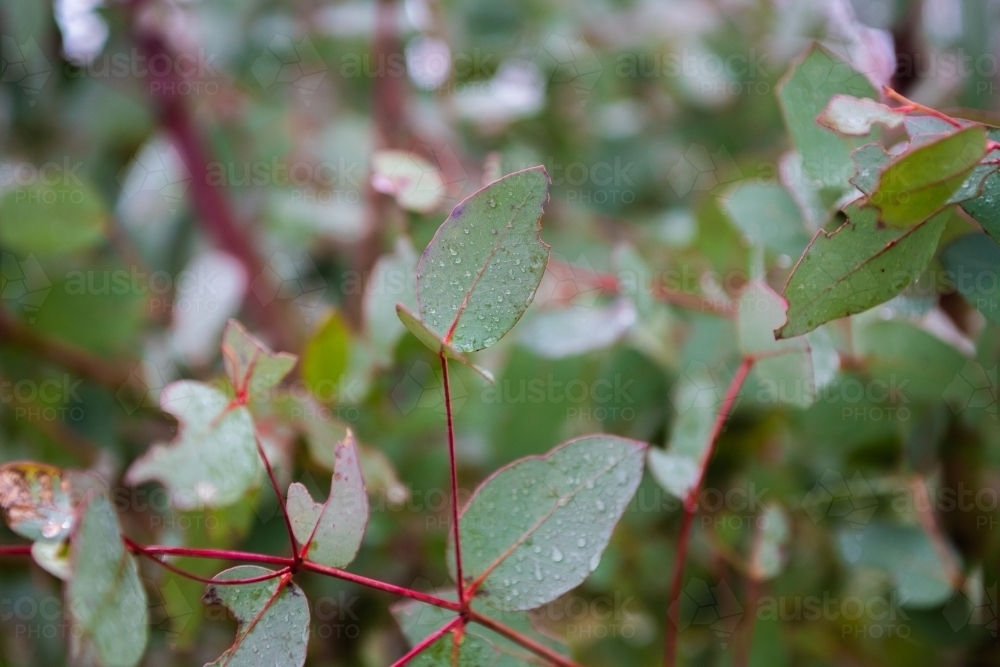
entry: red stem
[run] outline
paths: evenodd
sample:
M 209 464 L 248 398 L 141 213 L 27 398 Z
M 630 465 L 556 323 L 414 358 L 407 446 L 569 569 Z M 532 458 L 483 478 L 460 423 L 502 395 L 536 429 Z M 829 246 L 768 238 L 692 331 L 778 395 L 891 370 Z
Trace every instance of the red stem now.
M 669 609 L 679 602 L 687 551 L 693 518 L 697 512 L 697 499 L 700 493 L 707 468 L 714 452 L 715 445 L 735 402 L 741 388 L 754 362 L 754 357 L 747 356 L 743 358 L 732 381 L 729 386 L 711 431 L 709 443 L 701 462 L 698 480 L 685 499 L 675 558 L 668 603 L 668 611 L 665 629 L 665 650 L 664 663 L 665 667 L 673 667 L 676 663 L 677 641 L 677 626 L 669 617 Z
M 456 627 L 464 622 L 463 617 L 458 616 L 427 637 L 417 644 L 408 652 L 402 657 L 394 663 L 391 667 L 402 667 L 425 650 L 432 644 Z
M 0 557 L 9 556 L 22 556 L 31 554 L 31 545 L 0 545 Z
M 272 467 L 264 451 L 260 439 L 255 435 L 255 439 L 258 453 L 266 469 L 270 482 L 278 501 L 279 505 L 286 527 L 294 560 L 293 569 L 297 569 L 302 559 L 289 515 L 284 497 L 280 489 Z
M 325 575 L 366 586 L 372 588 L 423 602 L 456 612 L 462 612 L 462 606 L 458 603 L 440 598 L 407 588 L 398 586 L 369 578 L 338 569 L 320 565 L 306 560 L 301 563 L 302 569 Z
M 577 663 L 544 645 L 493 619 L 470 609 L 466 612 L 470 620 L 488 628 L 547 660 L 558 667 L 580 667 Z
M 458 482 L 455 438 L 449 377 L 447 357 L 442 351 L 439 355 L 441 362 L 443 378 L 444 398 L 446 411 L 451 485 L 451 502 L 453 529 L 453 536 L 455 551 L 457 593 L 463 608 L 467 607 L 461 550 L 458 499 Z

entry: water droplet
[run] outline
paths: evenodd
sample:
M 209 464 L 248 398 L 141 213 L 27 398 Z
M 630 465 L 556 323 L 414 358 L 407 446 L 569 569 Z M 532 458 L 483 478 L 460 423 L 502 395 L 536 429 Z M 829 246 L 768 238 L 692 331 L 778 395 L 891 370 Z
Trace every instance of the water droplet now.
M 558 563 L 562 561 L 564 557 L 561 551 L 557 547 L 553 547 L 552 553 L 551 557 L 554 562 Z
M 491 197 L 488 201 L 490 208 L 494 208 L 496 207 L 496 203 L 494 199 L 492 198 Z
M 577 542 L 578 547 L 582 548 L 586 546 L 587 542 L 586 538 L 580 537 Z

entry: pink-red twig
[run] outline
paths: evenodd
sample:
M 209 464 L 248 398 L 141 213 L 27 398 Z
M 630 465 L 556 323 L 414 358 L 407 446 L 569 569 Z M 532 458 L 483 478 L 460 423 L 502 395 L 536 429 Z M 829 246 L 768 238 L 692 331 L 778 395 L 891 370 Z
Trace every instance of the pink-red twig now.
M 348 581 L 386 592 L 416 600 L 454 611 L 459 612 L 463 609 L 459 603 L 440 598 L 407 588 L 372 579 L 338 569 L 320 565 L 306 560 L 301 563 L 302 569 Z
M 402 667 L 419 655 L 430 646 L 446 634 L 450 632 L 457 626 L 463 623 L 463 617 L 457 616 L 439 629 L 419 642 L 413 648 L 397 661 L 390 667 Z
M 457 465 L 454 427 L 447 356 L 441 351 L 440 356 L 443 377 L 444 399 L 446 411 L 451 487 L 451 501 L 453 536 L 455 553 L 456 581 L 458 599 L 464 607 L 468 605 L 465 596 L 465 587 L 460 537 Z
M 258 454 L 264 465 L 271 485 L 275 494 L 285 523 L 288 536 L 295 563 L 293 567 L 297 568 L 302 559 L 292 525 L 285 500 L 278 483 L 272 467 L 267 457 L 259 438 L 255 434 L 255 438 Z
M 709 463 L 714 452 L 715 444 L 735 403 L 741 388 L 754 363 L 754 359 L 748 356 L 743 358 L 729 386 L 712 428 L 708 445 L 702 459 L 696 484 L 689 492 L 683 503 L 683 511 L 668 601 L 668 616 L 665 627 L 665 648 L 664 663 L 665 667 L 672 667 L 676 664 L 677 642 L 677 625 L 670 618 L 669 609 L 679 603 L 688 543 L 694 516 L 697 512 L 697 502 Z

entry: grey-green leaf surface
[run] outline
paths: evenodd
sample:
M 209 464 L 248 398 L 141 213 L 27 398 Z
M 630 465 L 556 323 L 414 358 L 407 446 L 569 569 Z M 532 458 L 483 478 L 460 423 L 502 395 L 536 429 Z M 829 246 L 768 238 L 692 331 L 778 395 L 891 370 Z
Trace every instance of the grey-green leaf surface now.
M 437 353 L 444 353 L 447 357 L 455 360 L 473 369 L 489 382 L 493 383 L 494 377 L 490 372 L 474 364 L 466 355 L 444 340 L 415 314 L 408 310 L 404 304 L 398 303 L 396 307 L 397 316 L 406 328 L 422 343 L 427 347 Z
M 786 122 L 802 158 L 804 170 L 827 187 L 846 189 L 852 172 L 851 151 L 863 143 L 864 139 L 844 137 L 816 122 L 816 118 L 825 108 L 834 95 L 849 95 L 856 98 L 877 98 L 877 92 L 866 77 L 821 47 L 815 46 L 794 68 L 791 74 L 781 85 L 778 92 Z
M 335 461 L 330 493 L 326 502 L 321 505 L 314 502 L 305 486 L 296 482 L 290 486 L 287 497 L 287 508 L 296 539 L 302 549 L 303 556 L 312 562 L 331 567 L 344 567 L 353 561 L 362 543 L 369 514 L 369 502 L 359 461 L 357 446 L 352 432 L 348 430 L 344 440 L 335 444 Z
M 1000 173 L 993 171 L 985 180 L 982 186 L 982 195 L 962 203 L 962 208 L 982 226 L 984 230 L 996 241 L 1000 243 Z M 988 132 L 989 138 L 994 141 L 1000 141 L 1000 129 L 993 129 Z
M 173 506 L 183 510 L 230 505 L 240 501 L 246 492 L 257 483 L 261 468 L 257 451 L 253 422 L 246 408 L 232 404 L 225 394 L 207 385 L 192 381 L 180 381 L 168 385 L 161 394 L 161 408 L 179 419 L 179 433 L 172 442 L 155 444 L 129 468 L 125 479 L 130 486 L 153 480 L 158 481 L 168 488 Z
M 924 608 L 933 607 L 946 601 L 953 593 L 943 557 L 921 527 L 917 525 L 901 525 L 880 521 L 874 521 L 859 531 L 846 530 L 839 535 L 839 544 L 841 555 L 848 564 L 855 567 L 866 567 L 881 571 L 892 578 L 901 604 L 910 607 Z M 949 545 L 953 558 L 958 557 Z
M 899 294 L 916 279 L 932 258 L 941 234 L 951 212 L 943 211 L 924 223 L 905 229 L 878 226 L 877 211 L 852 204 L 845 211 L 849 220 L 831 234 L 820 231 L 799 260 L 783 292 L 783 296 L 789 303 L 787 323 L 775 332 L 780 339 L 804 334 L 828 321 L 862 312 Z
M 548 198 L 549 177 L 542 166 L 509 174 L 479 191 L 456 206 L 425 249 L 417 268 L 417 294 L 420 319 L 441 339 L 462 352 L 472 352 L 491 346 L 512 328 L 532 300 L 548 261 L 549 246 L 540 239 L 540 222 L 543 206 Z
M 939 257 L 956 289 L 967 301 L 989 319 L 1000 324 L 1000 263 L 1000 246 L 987 235 L 978 233 L 961 236 L 946 247 Z
M 779 183 L 741 183 L 723 205 L 729 216 L 742 233 L 754 243 L 761 243 L 770 250 L 797 258 L 809 242 L 810 238 L 803 223 L 803 217 L 797 204 L 787 190 Z
M 238 623 L 237 635 L 233 645 L 207 667 L 301 667 L 305 661 L 309 637 L 310 612 L 307 599 L 303 591 L 294 583 L 283 583 L 280 577 L 248 584 L 208 585 L 203 602 L 223 605 L 229 609 Z M 268 574 L 271 570 L 258 566 L 242 565 L 225 570 L 213 579 L 220 581 L 254 578 Z
M 107 217 L 99 195 L 90 187 L 82 183 L 72 184 L 67 182 L 53 185 L 36 184 L 8 189 L 0 198 L 0 243 L 8 249 L 39 255 L 55 255 L 84 250 L 101 242 L 105 237 Z
M 879 209 L 879 221 L 893 227 L 909 227 L 920 223 L 935 213 L 963 188 L 971 173 L 986 153 L 986 132 L 982 126 L 975 126 L 954 133 L 938 140 L 907 151 L 883 169 L 878 184 L 869 199 L 870 205 Z
M 131 667 L 139 663 L 145 650 L 148 634 L 146 593 L 139 578 L 137 565 L 133 557 L 125 550 L 116 514 L 109 499 L 104 494 L 96 494 L 81 506 L 81 517 L 71 540 L 72 578 L 67 586 L 66 595 L 72 623 L 71 653 L 74 665 L 92 662 L 108 667 Z
M 269 389 L 279 383 L 295 365 L 297 358 L 293 355 L 286 353 L 274 353 L 264 344 L 248 332 L 240 322 L 230 319 L 223 332 L 222 353 L 225 370 L 237 393 L 253 393 Z
M 481 582 L 480 591 L 487 604 L 503 610 L 530 610 L 549 602 L 582 583 L 597 566 L 613 530 L 635 492 L 642 477 L 646 443 L 609 435 L 593 435 L 569 441 L 540 457 L 527 457 L 495 473 L 479 487 L 461 514 L 460 520 L 464 573 L 469 581 Z M 454 575 L 454 546 L 449 543 L 448 559 Z
M 860 147 L 851 154 L 855 167 L 855 173 L 850 182 L 867 195 L 871 195 L 878 185 L 882 170 L 892 161 L 892 156 L 878 143 L 874 142 Z

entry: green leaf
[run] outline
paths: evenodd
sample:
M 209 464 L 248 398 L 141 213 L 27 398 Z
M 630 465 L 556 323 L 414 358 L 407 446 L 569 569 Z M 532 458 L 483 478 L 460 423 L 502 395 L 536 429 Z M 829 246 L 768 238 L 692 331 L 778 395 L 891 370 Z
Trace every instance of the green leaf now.
M 859 531 L 847 530 L 839 535 L 839 546 L 842 557 L 852 566 L 872 568 L 883 572 L 892 579 L 902 604 L 910 607 L 927 608 L 936 606 L 946 601 L 953 593 L 944 560 L 921 526 L 899 525 L 881 521 L 874 521 Z M 953 558 L 959 557 L 949 545 Z
M 947 246 L 940 256 L 941 261 L 958 291 L 973 306 L 992 321 L 1000 323 L 1000 255 L 1000 246 L 985 234 L 968 234 L 960 237 Z
M 877 187 L 869 199 L 869 204 L 879 209 L 881 222 L 894 227 L 910 227 L 927 219 L 948 202 L 956 192 L 962 188 L 971 172 L 986 154 L 986 132 L 982 126 L 974 126 L 960 131 L 907 152 L 889 164 L 882 173 Z
M 419 318 L 435 338 L 465 353 L 490 347 L 511 329 L 533 299 L 548 260 L 549 248 L 540 238 L 542 208 L 548 197 L 549 176 L 542 166 L 509 174 L 478 191 L 456 206 L 424 251 L 417 268 L 417 293 Z M 436 351 L 441 349 L 422 337 L 423 342 Z
M 430 349 L 438 353 L 444 353 L 447 357 L 455 360 L 473 369 L 491 384 L 494 380 L 492 373 L 474 364 L 467 356 L 450 344 L 446 342 L 433 331 L 416 315 L 407 309 L 402 303 L 397 303 L 396 310 L 398 318 L 409 331 L 422 343 Z
M 288 490 L 287 509 L 297 541 L 305 558 L 321 565 L 341 568 L 352 562 L 361 546 L 369 516 L 369 504 L 354 437 L 349 428 L 345 439 L 335 445 L 335 464 L 329 497 L 322 505 L 314 502 L 305 486 L 299 483 L 293 483 Z
M 302 376 L 314 397 L 325 402 L 335 402 L 339 394 L 339 389 L 343 384 L 343 378 L 348 365 L 351 341 L 349 332 L 337 312 L 331 312 L 316 329 L 305 346 L 302 359 Z
M 783 292 L 783 296 L 789 303 L 787 323 L 776 331 L 777 337 L 788 338 L 806 333 L 826 322 L 858 313 L 886 301 L 900 293 L 922 272 L 933 256 L 938 240 L 951 212 L 943 211 L 924 223 L 905 229 L 885 228 L 878 225 L 876 211 L 853 204 L 845 210 L 849 220 L 831 234 L 819 232 L 798 262 Z
M 310 612 L 306 595 L 297 585 L 279 576 L 267 580 L 248 584 L 209 585 L 203 598 L 205 604 L 221 604 L 229 609 L 239 624 L 234 644 L 217 659 L 205 667 L 301 667 L 305 661 L 309 637 Z M 214 581 L 230 581 L 265 576 L 272 571 L 258 566 L 242 565 L 225 570 L 215 577 Z
M 61 183 L 53 185 L 34 184 L 7 190 L 0 198 L 0 245 L 19 252 L 42 255 L 55 255 L 87 249 L 104 240 L 107 218 L 100 198 L 92 188 L 81 183 L 74 184 Z
M 401 303 L 411 311 L 417 310 L 415 275 L 418 257 L 409 238 L 400 236 L 393 253 L 384 255 L 377 261 L 366 284 L 363 305 L 364 319 L 367 336 L 377 361 L 384 364 L 391 362 L 395 346 L 406 331 L 396 314 L 396 303 Z
M 988 175 L 983 184 L 981 195 L 968 201 L 962 202 L 962 207 L 972 218 L 976 220 L 995 241 L 1000 242 L 1000 200 L 1000 173 L 993 171 Z M 994 141 L 1000 140 L 1000 130 L 994 129 L 988 133 L 990 139 Z M 993 157 L 994 153 L 989 156 Z
M 825 186 L 845 190 L 852 172 L 851 151 L 865 141 L 860 139 L 844 137 L 816 122 L 816 118 L 826 107 L 834 95 L 848 95 L 858 98 L 877 98 L 877 92 L 866 77 L 821 47 L 815 45 L 781 84 L 778 92 L 786 123 L 801 155 L 804 170 Z
M 759 581 L 771 579 L 777 576 L 784 568 L 787 561 L 786 549 L 791 536 L 788 515 L 781 506 L 775 503 L 771 503 L 766 506 L 761 516 L 756 523 L 757 528 L 749 565 L 749 575 Z
M 675 384 L 673 401 L 677 408 L 677 415 L 672 423 L 669 441 L 666 450 L 650 448 L 648 456 L 649 469 L 655 480 L 666 490 L 683 501 L 699 483 L 704 471 L 706 453 L 710 444 L 714 424 L 724 402 L 725 394 L 733 377 L 724 364 L 710 366 L 700 362 L 693 362 Z
M 71 541 L 72 577 L 66 591 L 72 625 L 71 651 L 73 664 L 96 662 L 107 667 L 130 667 L 139 663 L 144 653 L 148 634 L 146 593 L 140 581 L 135 560 L 125 549 L 116 515 L 109 499 L 104 494 L 96 494 L 82 506 L 80 519 Z
M 538 664 L 539 658 L 511 640 L 481 625 L 471 623 L 466 625 L 464 636 L 459 648 L 459 665 L 478 667 L 485 665 L 492 667 L 520 667 Z M 411 645 L 415 645 L 457 617 L 454 612 L 413 600 L 407 600 L 392 607 L 393 615 Z M 474 599 L 472 605 L 473 609 L 560 653 L 565 653 L 565 646 L 539 631 L 534 627 L 528 614 L 522 611 L 502 612 Z M 452 667 L 453 636 L 449 634 L 441 638 L 420 655 L 408 664 L 423 667 Z M 439 593 L 439 597 L 449 600 L 456 600 L 454 591 Z
M 817 118 L 818 123 L 845 136 L 865 137 L 870 134 L 875 123 L 891 128 L 900 127 L 906 115 L 870 98 L 858 98 L 848 95 L 834 95 Z
M 741 352 L 756 359 L 752 372 L 763 385 L 762 389 L 777 400 L 787 401 L 799 407 L 806 408 L 815 401 L 817 389 L 810 346 L 804 338 L 792 340 L 775 340 L 774 331 L 786 322 L 787 302 L 764 283 L 755 282 L 748 285 L 741 294 L 737 323 Z
M 231 319 L 226 325 L 223 336 L 221 349 L 226 372 L 238 396 L 265 391 L 275 386 L 291 371 L 297 360 L 296 356 L 286 353 L 275 353 L 246 330 L 238 321 Z
M 161 408 L 179 420 L 178 436 L 170 443 L 154 444 L 147 453 L 133 463 L 125 477 L 127 484 L 134 485 L 153 480 L 161 482 L 170 491 L 171 501 L 176 508 L 184 510 L 208 506 L 227 506 L 241 501 L 245 493 L 257 483 L 261 468 L 257 450 L 253 423 L 247 408 L 233 404 L 225 394 L 207 385 L 192 381 L 179 381 L 166 386 L 161 394 Z
M 784 187 L 778 184 L 756 183 L 751 182 L 739 185 L 729 198 L 723 204 L 729 216 L 742 233 L 754 243 L 760 243 L 772 251 L 794 257 L 798 257 L 809 242 L 809 236 L 803 224 L 803 218 L 799 208 L 792 197 Z
M 855 173 L 850 182 L 866 195 L 871 195 L 878 185 L 882 171 L 894 158 L 878 143 L 873 142 L 860 147 L 851 154 L 855 167 Z
M 541 457 L 528 457 L 503 468 L 480 485 L 461 514 L 460 525 L 465 578 L 480 583 L 479 590 L 487 604 L 502 610 L 530 610 L 551 601 L 583 582 L 596 567 L 615 527 L 641 481 L 646 444 L 606 434 L 571 440 Z M 454 545 L 449 543 L 449 562 L 454 576 Z
M 38 540 L 33 543 L 31 549 L 31 556 L 39 566 L 54 576 L 65 581 L 71 580 L 72 574 L 72 563 L 68 541 L 56 541 Z

